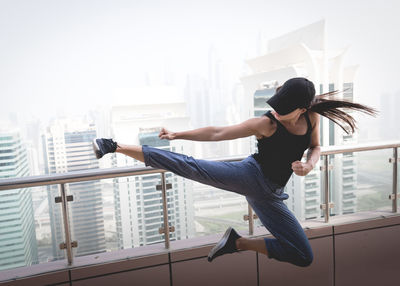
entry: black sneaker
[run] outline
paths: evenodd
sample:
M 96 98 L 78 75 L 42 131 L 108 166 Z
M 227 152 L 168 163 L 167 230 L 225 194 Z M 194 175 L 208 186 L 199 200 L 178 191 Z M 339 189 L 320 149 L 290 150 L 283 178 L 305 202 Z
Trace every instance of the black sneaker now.
M 238 250 L 236 247 L 236 240 L 241 237 L 232 227 L 229 227 L 222 238 L 210 252 L 208 256 L 208 261 L 210 262 L 217 257 L 222 255 L 224 254 L 237 252 Z
M 112 139 L 98 138 L 97 139 L 93 139 L 92 146 L 93 144 L 93 149 L 97 158 L 98 159 L 102 158 L 105 154 L 115 152 L 117 147 L 117 142 L 114 142 Z

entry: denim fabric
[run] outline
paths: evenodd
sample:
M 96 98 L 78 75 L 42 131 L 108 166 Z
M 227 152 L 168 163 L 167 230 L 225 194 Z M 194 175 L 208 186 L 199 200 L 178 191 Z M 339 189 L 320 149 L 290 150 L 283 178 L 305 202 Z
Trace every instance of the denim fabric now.
M 166 170 L 186 178 L 208 185 L 243 195 L 252 207 L 262 223 L 275 238 L 265 238 L 265 241 L 269 258 L 273 258 L 282 261 L 288 262 L 298 266 L 306 266 L 310 265 L 313 259 L 313 253 L 307 237 L 298 221 L 282 200 L 288 199 L 288 194 L 284 193 L 284 188 L 269 180 L 263 174 L 260 166 L 254 158 L 250 156 L 240 161 L 234 162 L 223 162 L 200 159 L 196 159 L 191 156 L 155 148 L 147 145 L 143 145 L 142 149 L 144 156 L 145 165 Z

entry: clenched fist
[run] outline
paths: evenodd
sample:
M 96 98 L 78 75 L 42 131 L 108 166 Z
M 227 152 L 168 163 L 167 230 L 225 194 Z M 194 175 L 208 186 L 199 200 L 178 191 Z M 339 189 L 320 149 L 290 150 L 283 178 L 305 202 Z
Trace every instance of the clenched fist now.
M 308 163 L 304 163 L 300 161 L 296 161 L 292 163 L 292 168 L 295 174 L 300 176 L 304 176 L 308 174 L 313 168 L 312 165 Z
M 176 133 L 174 132 L 168 131 L 167 129 L 163 128 L 162 128 L 158 136 L 159 136 L 160 139 L 174 140 L 176 137 Z

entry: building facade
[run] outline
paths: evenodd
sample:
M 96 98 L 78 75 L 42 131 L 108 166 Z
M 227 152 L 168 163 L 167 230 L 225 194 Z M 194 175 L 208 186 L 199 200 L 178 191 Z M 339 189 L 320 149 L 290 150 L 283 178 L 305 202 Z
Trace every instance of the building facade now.
M 94 125 L 78 120 L 57 120 L 48 127 L 46 133 L 42 136 L 45 160 L 46 174 L 64 173 L 98 168 L 99 164 L 93 152 L 92 141 L 96 136 L 96 130 Z M 68 203 L 71 228 L 71 234 L 72 240 L 78 242 L 78 246 L 76 250 L 76 255 L 81 256 L 105 251 L 105 237 L 102 194 L 101 184 L 99 180 L 66 184 L 66 190 L 68 195 L 73 195 L 73 201 Z M 52 241 L 53 255 L 54 259 L 60 259 L 64 257 L 65 251 L 60 249 L 59 245 L 64 242 L 62 215 L 60 205 L 55 203 L 55 197 L 59 196 L 59 186 L 52 185 L 48 187 L 48 198 L 50 221 L 52 236 Z
M 0 191 L 0 270 L 32 265 L 38 263 L 38 252 L 36 239 L 34 213 L 31 192 L 30 188 L 18 189 Z M 19 130 L 12 130 L 5 128 L 0 131 L 0 179 L 23 177 L 30 176 L 30 172 L 27 151 L 20 136 Z

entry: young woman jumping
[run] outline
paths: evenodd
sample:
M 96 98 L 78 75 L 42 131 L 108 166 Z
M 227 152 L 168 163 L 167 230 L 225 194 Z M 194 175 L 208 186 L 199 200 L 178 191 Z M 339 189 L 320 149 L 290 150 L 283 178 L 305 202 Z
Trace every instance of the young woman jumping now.
M 162 128 L 158 138 L 170 140 L 181 139 L 200 141 L 213 141 L 230 140 L 255 135 L 258 142 L 258 152 L 238 162 L 222 162 L 198 159 L 181 154 L 152 147 L 147 145 L 137 146 L 120 144 L 110 139 L 95 139 L 92 144 L 98 159 L 108 153 L 119 152 L 145 163 L 145 165 L 170 171 L 178 175 L 201 183 L 243 195 L 256 213 L 262 223 L 275 238 L 246 238 L 241 236 L 232 228 L 228 228 L 221 240 L 217 243 L 208 256 L 209 261 L 223 254 L 236 252 L 240 250 L 252 250 L 266 255 L 271 258 L 304 267 L 310 265 L 313 260 L 313 253 L 307 237 L 298 221 L 283 201 L 289 197 L 284 191 L 285 186 L 293 172 L 300 176 L 305 176 L 313 169 L 320 156 L 320 120 L 319 115 L 325 116 L 340 126 L 348 133 L 353 132 L 356 126 L 354 118 L 340 108 L 359 111 L 372 115 L 376 115 L 376 110 L 367 106 L 343 100 L 329 98 L 339 91 L 330 92 L 315 97 L 315 85 L 306 78 L 292 78 L 285 82 L 267 102 L 273 109 L 260 117 L 249 119 L 239 124 L 225 127 L 207 127 L 181 132 L 172 132 Z M 300 162 L 306 149 L 308 149 L 306 162 Z

